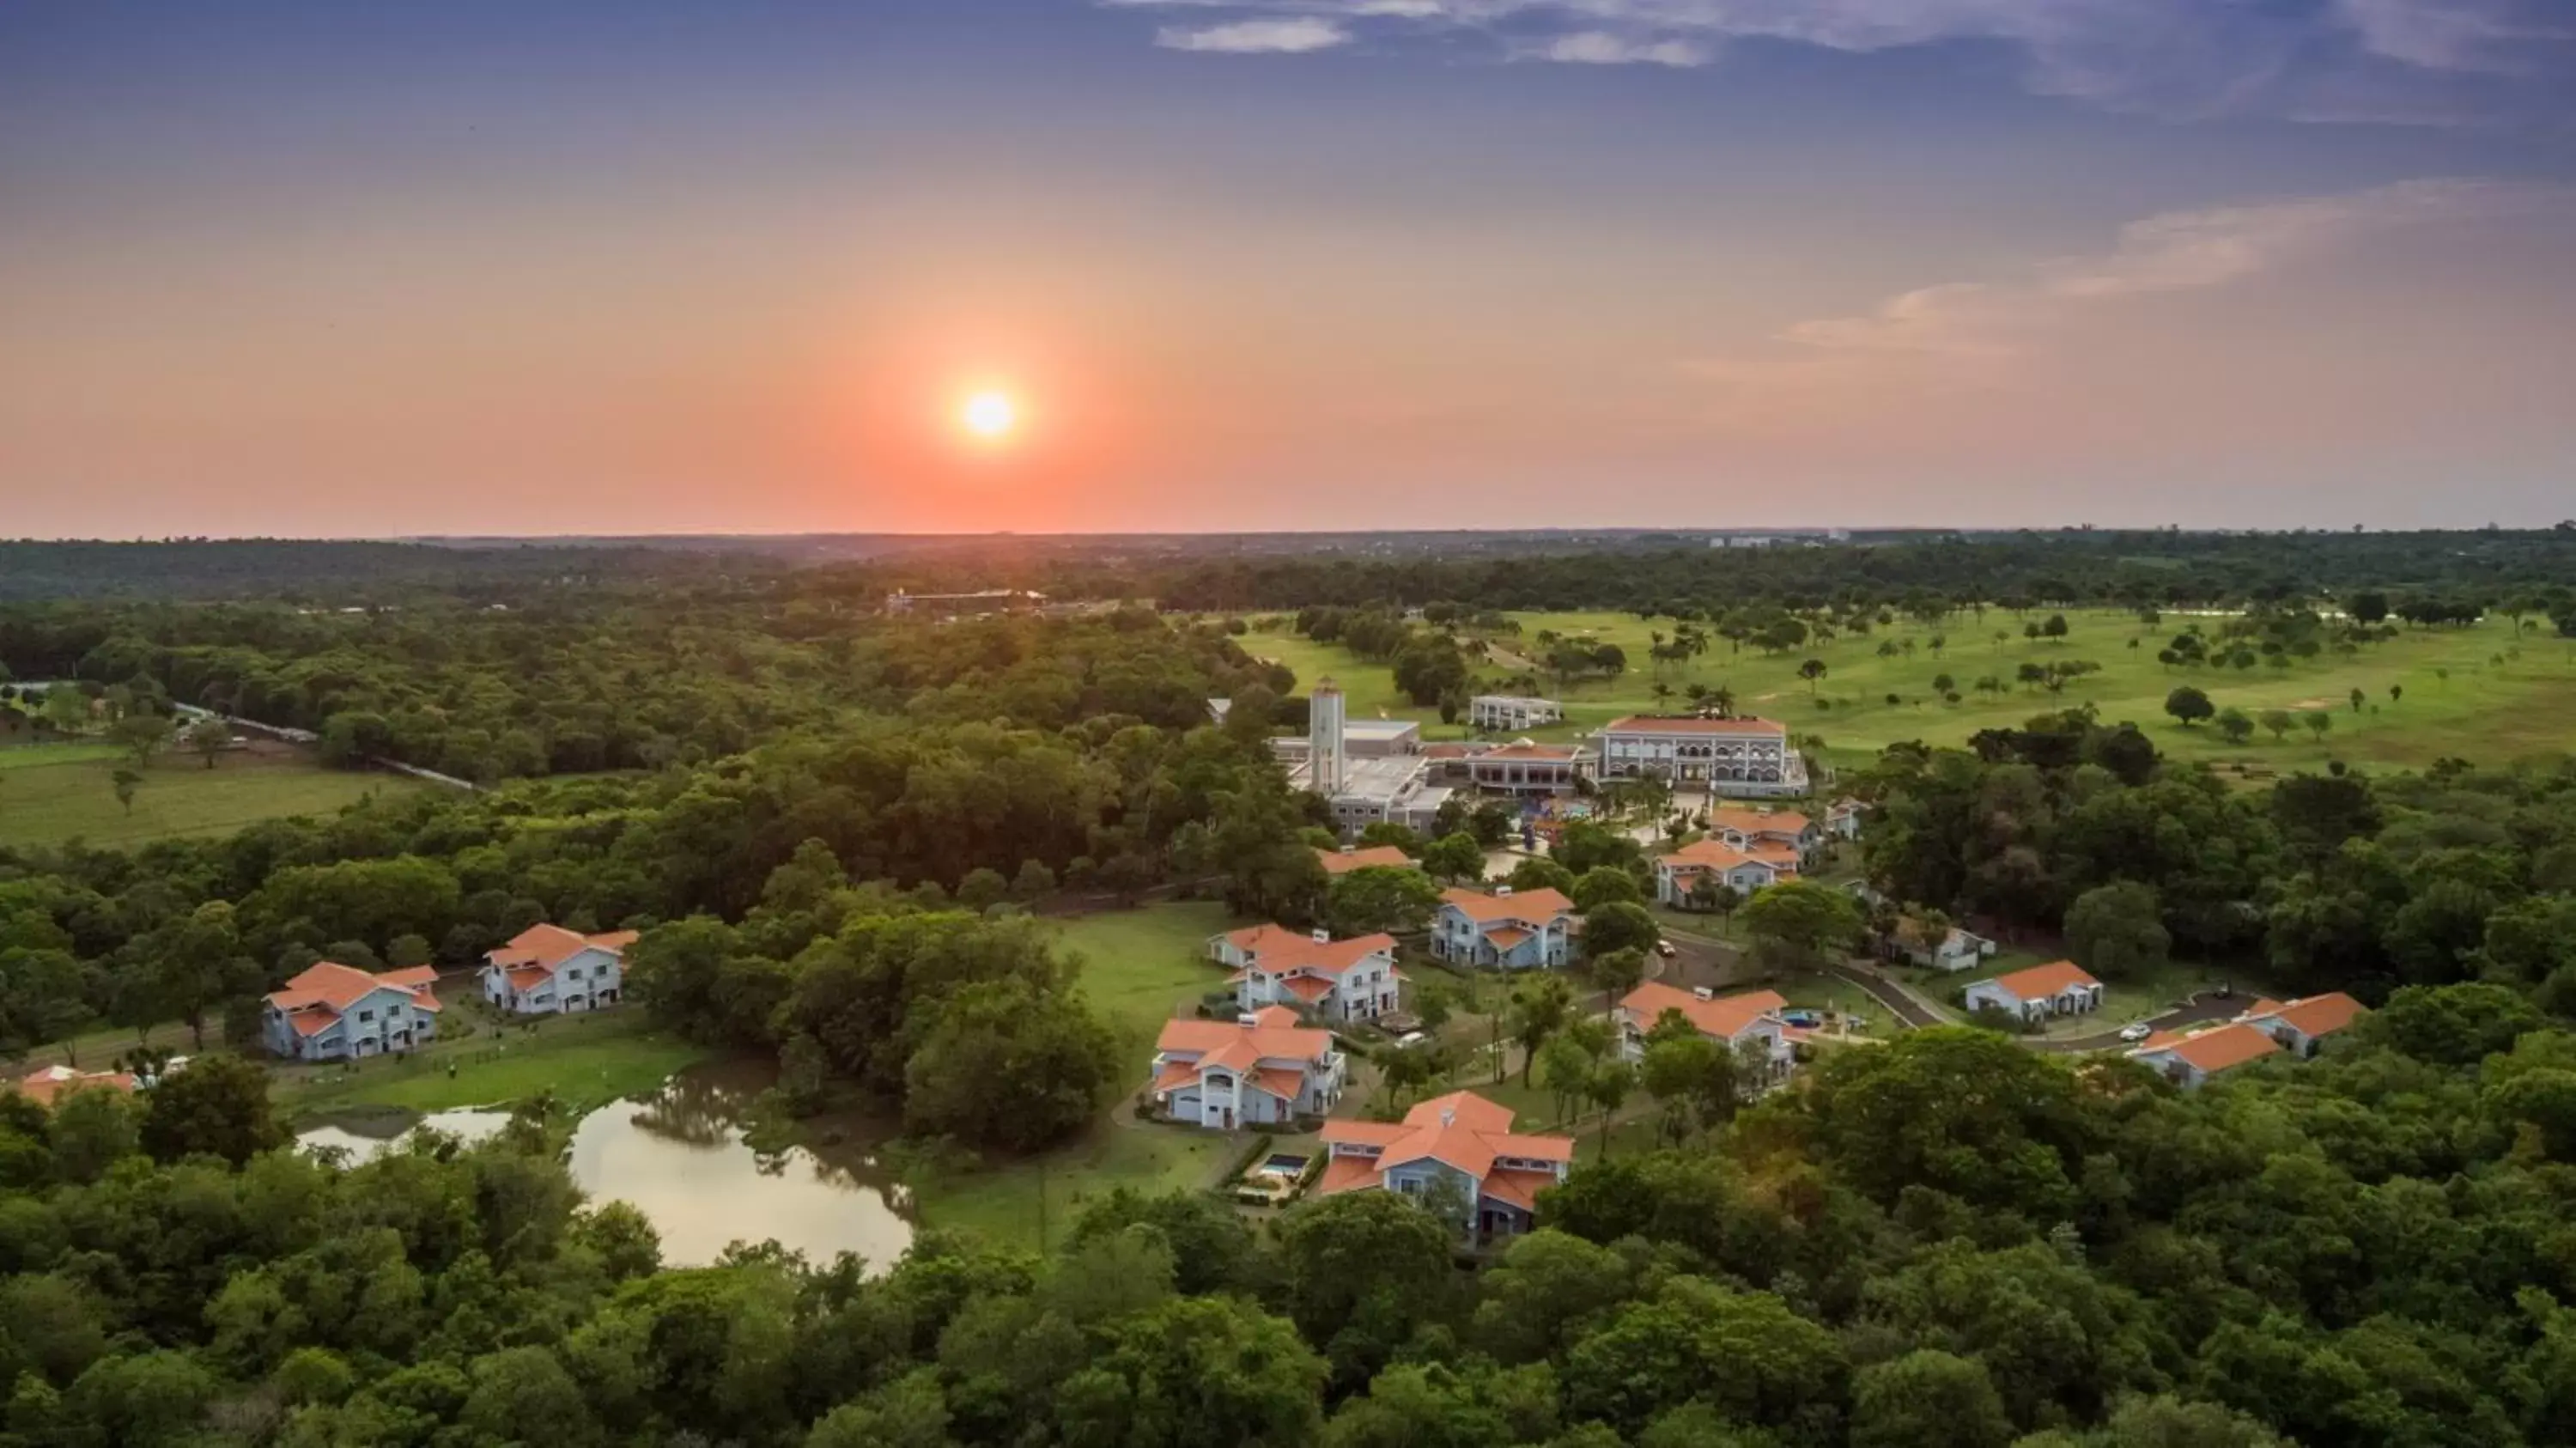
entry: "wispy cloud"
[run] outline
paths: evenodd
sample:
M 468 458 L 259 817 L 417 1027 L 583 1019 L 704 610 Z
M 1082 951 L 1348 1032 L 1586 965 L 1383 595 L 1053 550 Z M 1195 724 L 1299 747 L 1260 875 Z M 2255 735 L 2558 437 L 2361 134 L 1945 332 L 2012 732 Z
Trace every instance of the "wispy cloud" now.
M 1775 340 L 1807 348 L 1853 353 L 1934 354 L 1961 360 L 2007 358 L 2024 352 L 2052 327 L 2082 310 L 2143 296 L 2220 287 L 2386 231 L 2426 224 L 2479 222 L 2569 207 L 2576 193 L 2565 187 L 2471 178 L 2411 180 L 2355 193 L 2157 215 L 2123 227 L 2116 246 L 2103 254 L 2042 261 L 2020 278 L 1997 282 L 1950 282 L 1907 291 L 1866 314 L 1801 322 L 1784 329 Z
M 1486 36 L 1504 57 L 1589 64 L 1705 65 L 1721 57 L 1731 42 L 1756 39 L 1859 53 L 1959 42 L 1999 45 L 2020 54 L 2025 88 L 2116 110 L 2187 119 L 2254 112 L 2302 120 L 2458 124 L 2565 117 L 2576 108 L 2576 21 L 2565 0 L 2194 0 L 1098 0 L 1110 6 L 1174 6 L 1231 11 L 1311 39 L 1303 45 L 1192 45 L 1208 49 L 1321 49 L 1378 26 L 1393 35 L 1444 29 Z M 1222 25 L 1183 36 L 1233 31 Z
M 1156 44 L 1169 49 L 1234 54 L 1297 54 L 1322 50 L 1348 43 L 1351 34 L 1332 20 L 1312 16 L 1270 19 L 1252 19 L 1200 27 L 1169 26 L 1157 31 Z

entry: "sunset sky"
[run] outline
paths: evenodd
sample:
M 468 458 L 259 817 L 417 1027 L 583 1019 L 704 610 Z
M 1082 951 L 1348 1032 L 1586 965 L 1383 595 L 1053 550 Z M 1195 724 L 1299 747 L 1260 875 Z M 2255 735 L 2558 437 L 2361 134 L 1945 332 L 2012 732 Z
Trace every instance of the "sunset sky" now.
M 2576 0 L 451 0 L 433 4 L 15 0 L 0 7 L 0 536 L 1868 525 L 2462 526 L 2545 523 L 2576 513 Z M 963 425 L 970 397 L 1007 397 L 1000 437 Z

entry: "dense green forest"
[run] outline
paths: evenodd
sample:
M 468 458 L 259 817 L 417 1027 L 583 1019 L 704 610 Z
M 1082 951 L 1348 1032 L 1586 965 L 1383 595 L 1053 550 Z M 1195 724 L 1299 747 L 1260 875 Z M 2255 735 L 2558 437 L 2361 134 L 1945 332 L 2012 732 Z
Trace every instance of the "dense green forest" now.
M 2056 939 L 2109 980 L 2177 956 L 2361 997 L 2375 1012 L 2313 1061 L 2258 1061 L 2193 1094 L 2118 1056 L 2046 1055 L 1999 1031 L 1940 1027 L 1827 1054 L 1788 1091 L 1674 1117 L 1657 1148 L 1588 1161 L 1539 1204 L 1543 1229 L 1472 1272 L 1454 1264 L 1449 1226 L 1406 1198 L 1365 1192 L 1300 1205 L 1257 1233 L 1216 1197 L 1099 1195 L 1036 1256 L 929 1231 L 900 1263 L 810 1262 L 747 1246 L 714 1267 L 666 1270 L 640 1213 L 581 1201 L 561 1160 L 569 1124 L 537 1103 L 473 1148 L 431 1136 L 364 1166 L 290 1155 L 261 1070 L 216 1048 L 139 1096 L 80 1090 L 50 1112 L 0 1091 L 0 1445 L 1199 1445 L 1599 1448 L 2438 1448 L 2576 1441 L 2576 769 L 2562 759 L 2242 781 L 2165 759 L 2139 728 L 2061 709 L 1953 748 L 1901 745 L 1842 783 L 1873 806 L 1858 851 L 1889 934 L 1951 919 Z M 17 679 L 72 678 L 138 714 L 175 698 L 319 733 L 331 758 L 398 757 L 491 783 L 135 849 L 0 848 L 0 1054 L 111 1026 L 255 1021 L 254 998 L 313 960 L 463 965 L 533 921 L 644 931 L 630 958 L 635 1005 L 693 1038 L 777 1057 L 783 1105 L 864 1098 L 914 1139 L 1007 1158 L 1081 1131 L 1128 1082 L 1073 965 L 1021 911 L 1066 891 L 1118 900 L 1181 881 L 1223 891 L 1239 912 L 1299 921 L 1348 909 L 1307 847 L 1320 804 L 1288 789 L 1264 742 L 1302 682 L 1247 655 L 1224 622 L 1145 611 L 936 622 L 879 616 L 863 570 L 554 590 L 500 609 L 464 590 L 355 614 L 282 603 L 43 602 L 0 608 L 0 660 Z M 2442 607 L 2532 607 L 2575 572 L 2557 535 L 2444 535 L 2467 562 L 2368 554 L 2376 539 L 2171 539 L 2178 582 Z M 1779 617 L 1817 609 L 1801 570 L 1888 607 L 1957 608 L 2030 583 L 1981 549 L 2027 552 L 2093 589 L 2082 539 L 1739 553 Z M 1423 564 L 1366 586 L 1372 565 L 1292 560 L 1228 573 L 1280 606 L 1419 597 L 1521 603 Z M 1633 840 L 1577 829 L 1528 879 L 1624 899 L 1645 867 Z M 1658 596 L 1699 554 L 1545 559 L 1540 579 L 1593 574 L 1584 605 Z

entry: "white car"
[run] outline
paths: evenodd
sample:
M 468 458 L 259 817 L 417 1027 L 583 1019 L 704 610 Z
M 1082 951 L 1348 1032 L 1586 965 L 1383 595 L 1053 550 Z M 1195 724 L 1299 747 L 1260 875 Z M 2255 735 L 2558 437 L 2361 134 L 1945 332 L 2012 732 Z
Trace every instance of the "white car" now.
M 1430 1039 L 1426 1032 L 1412 1031 L 1399 1036 L 1394 1043 L 1397 1048 L 1409 1050 L 1425 1043 Z
M 2153 1034 L 2153 1028 L 2145 1022 L 2138 1022 L 2122 1028 L 2117 1037 L 2124 1042 L 2135 1042 L 2144 1040 Z

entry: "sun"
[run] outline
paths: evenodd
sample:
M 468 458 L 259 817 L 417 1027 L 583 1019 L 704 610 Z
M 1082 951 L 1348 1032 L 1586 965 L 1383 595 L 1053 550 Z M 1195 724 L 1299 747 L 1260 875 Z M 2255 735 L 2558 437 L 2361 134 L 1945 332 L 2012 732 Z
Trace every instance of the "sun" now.
M 1006 437 L 1016 429 L 1019 420 L 1017 406 L 1009 395 L 996 391 L 986 391 L 971 395 L 960 409 L 959 418 L 966 430 L 980 438 L 996 440 Z

